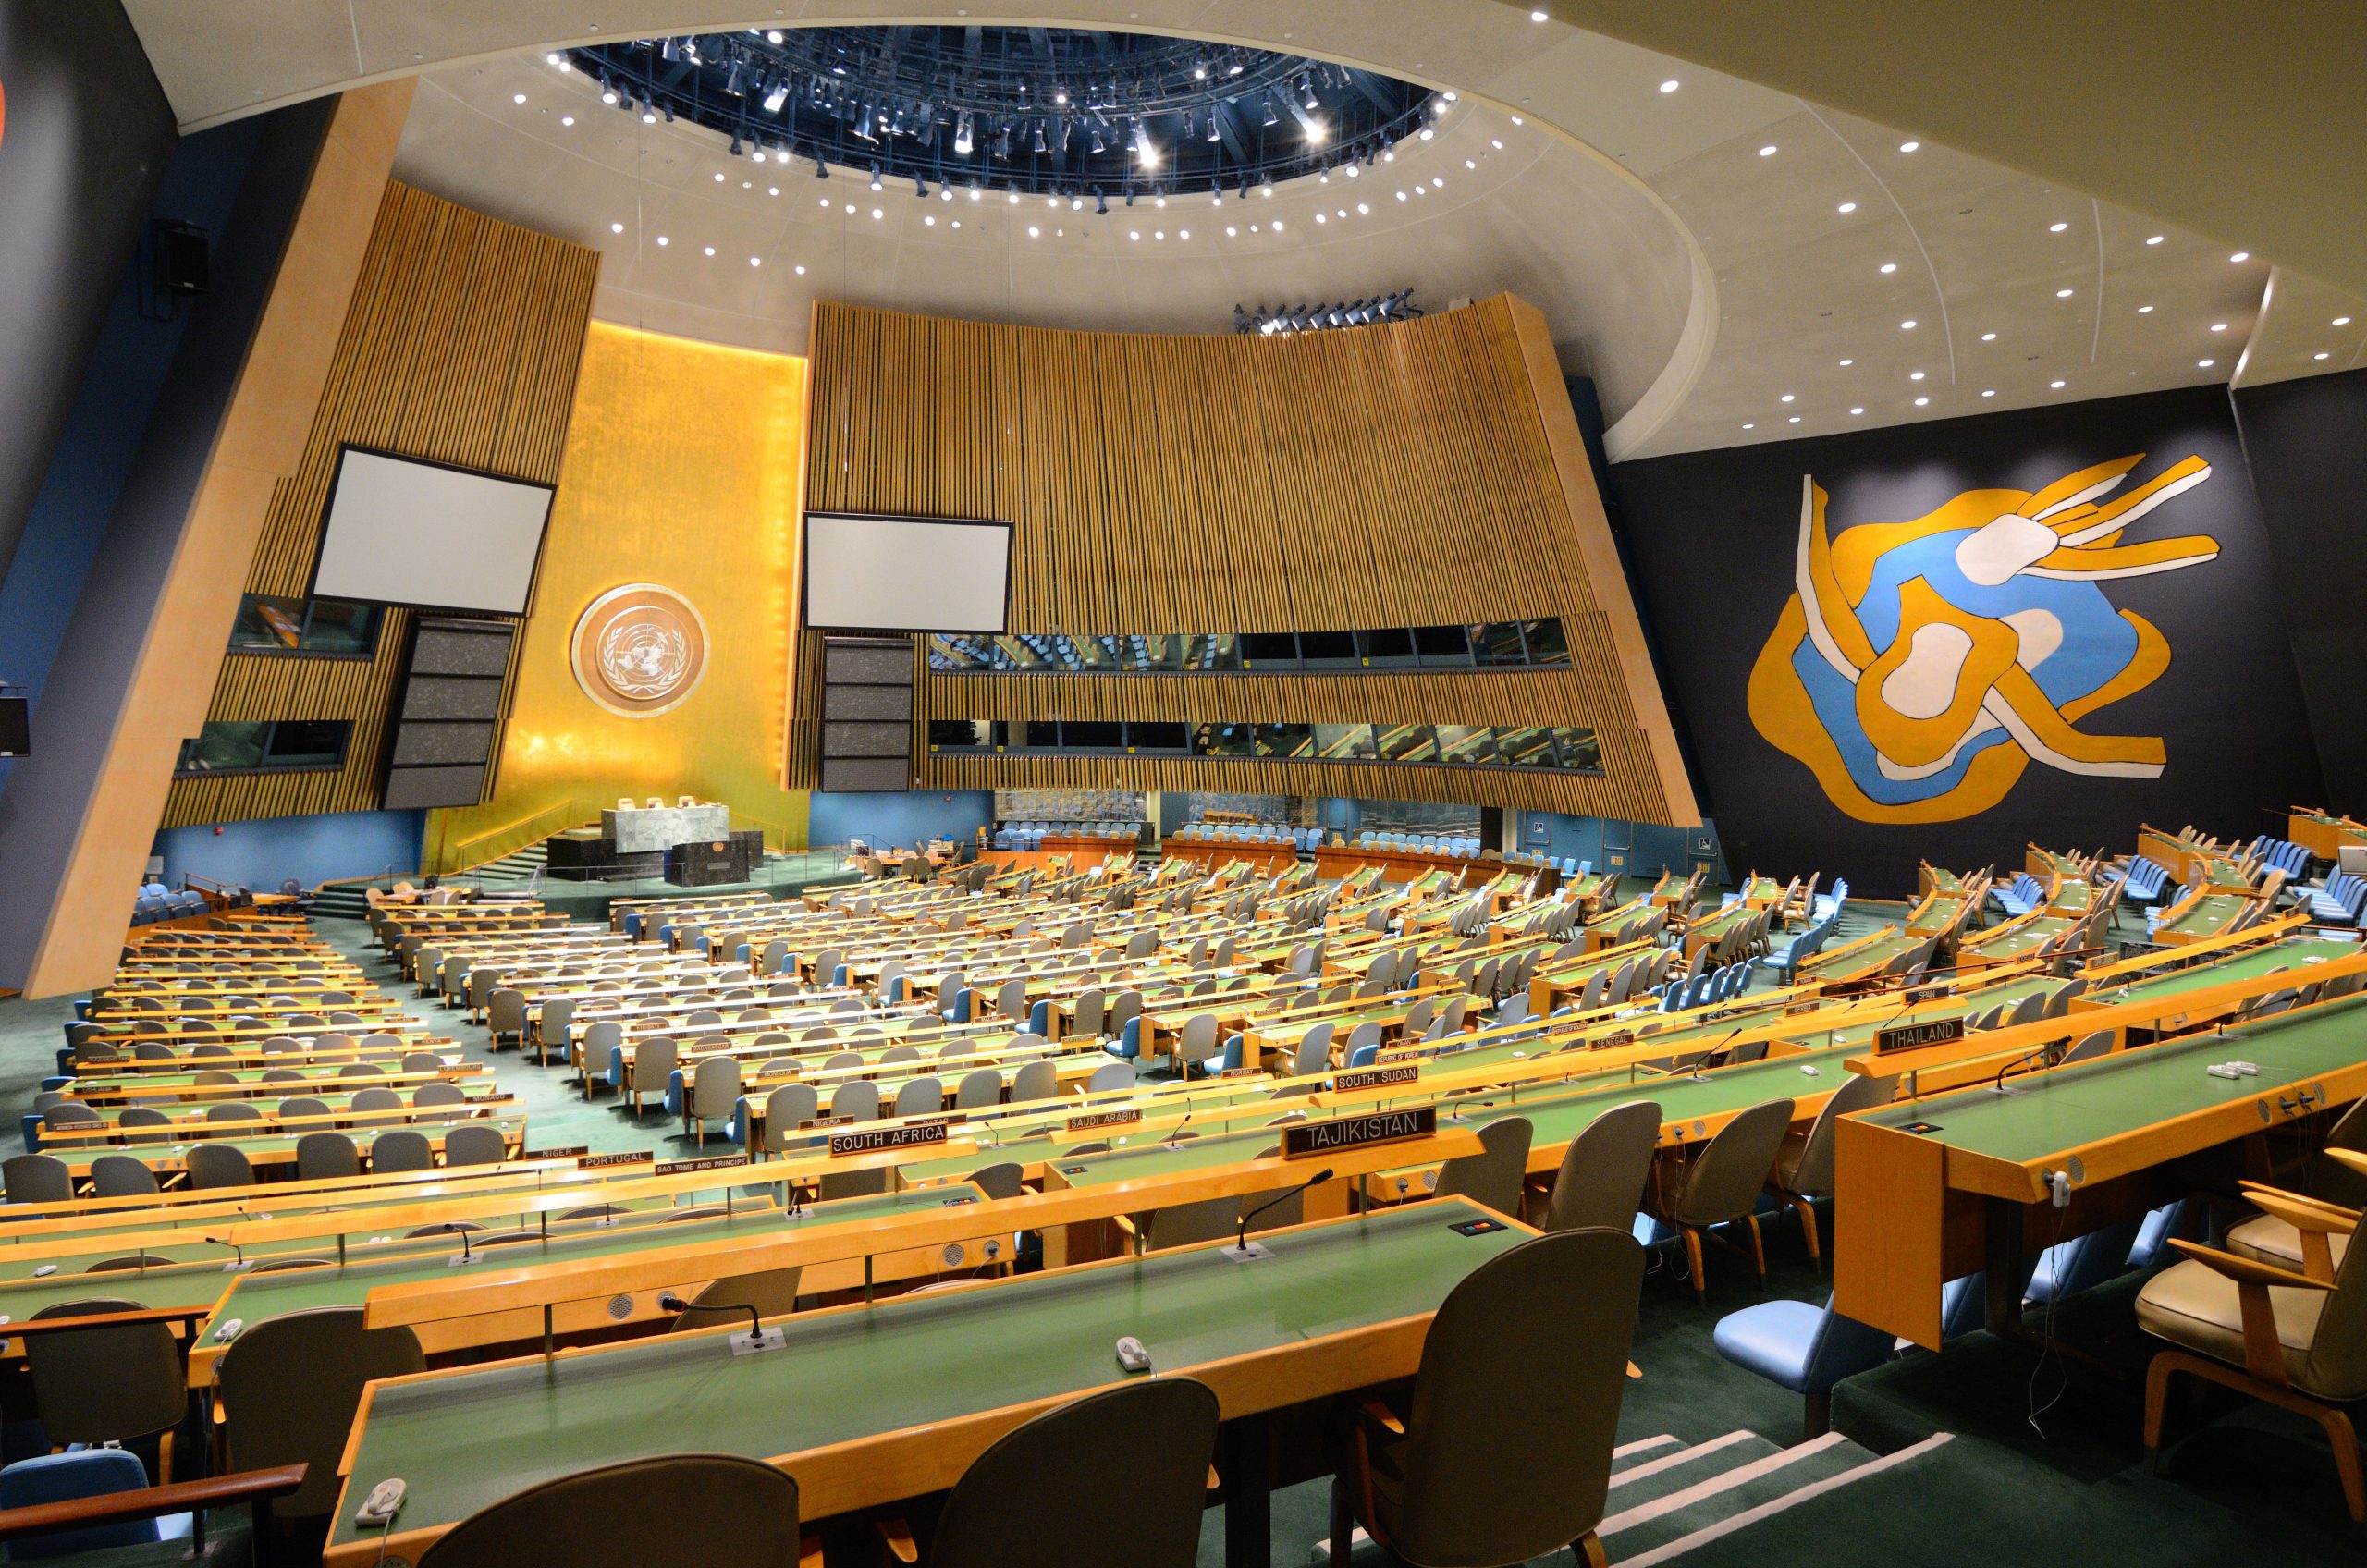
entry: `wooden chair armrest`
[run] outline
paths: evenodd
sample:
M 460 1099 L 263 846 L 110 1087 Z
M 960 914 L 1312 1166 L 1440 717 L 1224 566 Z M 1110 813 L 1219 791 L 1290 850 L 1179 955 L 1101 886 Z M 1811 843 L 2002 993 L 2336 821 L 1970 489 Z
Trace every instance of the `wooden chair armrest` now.
M 2361 1211 L 2247 1181 L 2239 1183 L 2240 1193 L 2258 1208 L 2302 1231 L 2334 1234 L 2348 1234 L 2357 1229 L 2361 1218 Z
M 1405 1428 L 1401 1419 L 1384 1402 L 1377 1399 L 1365 1402 L 1358 1409 L 1359 1415 L 1394 1435 L 1404 1436 Z
M 307 1466 L 303 1463 L 0 1511 L 0 1540 L 43 1532 L 152 1517 L 245 1501 L 259 1501 L 289 1494 L 302 1485 Z
M 883 1545 L 897 1562 L 907 1564 L 916 1563 L 919 1556 L 918 1548 L 908 1521 L 900 1513 L 874 1516 L 875 1528 Z
M 2354 1150 L 2329 1146 L 2322 1150 L 2326 1156 L 2353 1171 L 2367 1176 L 2367 1153 Z
M 2283 1268 L 2226 1253 L 2179 1238 L 2167 1238 L 2167 1244 L 2193 1261 L 2201 1263 L 2240 1285 L 2331 1291 L 2333 1281 L 2313 1280 Z

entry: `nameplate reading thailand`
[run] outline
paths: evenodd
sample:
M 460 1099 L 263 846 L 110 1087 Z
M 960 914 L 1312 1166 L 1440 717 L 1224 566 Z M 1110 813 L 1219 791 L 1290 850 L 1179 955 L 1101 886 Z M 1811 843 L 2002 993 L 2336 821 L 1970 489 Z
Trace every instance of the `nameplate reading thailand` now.
M 1415 1083 L 1419 1077 L 1418 1066 L 1410 1065 L 1386 1066 L 1339 1073 L 1335 1076 L 1333 1086 L 1335 1092 L 1345 1093 Z
M 1076 1133 L 1138 1123 L 1144 1119 L 1142 1109 L 1133 1109 L 1110 1110 L 1083 1114 L 1068 1118 L 1064 1124 L 1066 1132 Z
M 1877 1056 L 1958 1041 L 1965 1036 L 1964 1020 L 1960 1017 L 1928 1021 L 1881 1030 L 1876 1036 L 1875 1052 Z
M 658 1163 L 656 1169 L 656 1175 L 666 1175 L 742 1166 L 747 1162 L 744 1154 L 735 1154 L 688 1158 Z
M 1436 1131 L 1436 1109 L 1423 1107 L 1290 1126 L 1283 1129 L 1283 1158 L 1296 1158 L 1327 1154 L 1355 1147 L 1405 1141 L 1433 1135 Z
M 579 1169 L 595 1169 L 655 1163 L 655 1154 L 650 1150 L 587 1155 L 578 1158 Z
M 834 1157 L 945 1143 L 948 1139 L 948 1124 L 942 1121 L 872 1129 L 831 1134 L 828 1152 Z

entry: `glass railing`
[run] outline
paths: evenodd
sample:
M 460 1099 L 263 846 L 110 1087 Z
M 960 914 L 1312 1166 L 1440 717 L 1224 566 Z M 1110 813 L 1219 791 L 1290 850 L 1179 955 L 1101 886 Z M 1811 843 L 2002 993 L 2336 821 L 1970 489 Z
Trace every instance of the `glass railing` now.
M 1234 633 L 1084 634 L 1015 632 L 989 635 L 934 633 L 926 641 L 930 671 L 950 674 L 1064 673 L 1088 674 L 1317 673 L 1402 670 L 1415 668 L 1567 668 L 1571 660 L 1561 620 L 1548 618 L 1493 623 L 1358 631 Z
M 1128 721 L 932 719 L 926 728 L 931 753 L 1029 755 L 1067 754 L 1132 755 L 1313 762 L 1380 763 L 1527 769 L 1600 774 L 1602 761 L 1594 731 L 1577 727 L 1503 727 L 1422 724 L 1240 724 Z

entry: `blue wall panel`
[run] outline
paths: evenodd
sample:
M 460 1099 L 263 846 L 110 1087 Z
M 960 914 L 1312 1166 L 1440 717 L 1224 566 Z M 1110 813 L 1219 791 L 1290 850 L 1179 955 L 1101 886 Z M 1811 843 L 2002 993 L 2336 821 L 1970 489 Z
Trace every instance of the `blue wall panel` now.
M 425 813 L 414 811 L 316 815 L 169 829 L 157 834 L 153 851 L 165 857 L 165 881 L 178 888 L 184 876 L 192 872 L 218 881 L 271 892 L 290 877 L 309 889 L 325 881 L 376 875 L 391 865 L 399 874 L 417 868 Z
M 978 828 L 991 824 L 995 800 L 991 791 L 839 793 L 815 792 L 810 798 L 809 843 L 839 845 L 858 838 L 874 846 L 909 847 L 924 839 L 944 837 L 959 842 L 974 839 Z

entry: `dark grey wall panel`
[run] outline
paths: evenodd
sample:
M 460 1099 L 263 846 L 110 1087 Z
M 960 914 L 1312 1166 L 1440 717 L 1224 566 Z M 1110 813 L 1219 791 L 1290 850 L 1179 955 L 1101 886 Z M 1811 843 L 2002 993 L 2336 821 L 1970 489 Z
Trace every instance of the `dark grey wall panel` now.
M 889 721 L 909 724 L 914 711 L 913 692 L 909 684 L 897 686 L 830 685 L 825 688 L 824 716 L 826 719 Z
M 852 643 L 842 639 L 827 639 L 824 680 L 830 683 L 857 682 L 886 684 L 909 683 L 913 673 L 913 655 L 909 644 Z
M 404 689 L 401 716 L 404 720 L 434 720 L 494 719 L 498 714 L 504 685 L 499 679 L 422 677 L 414 673 Z
M 844 759 L 825 756 L 821 766 L 822 790 L 829 792 L 899 791 L 910 789 L 910 762 L 899 759 Z
M 491 723 L 407 724 L 398 731 L 391 765 L 399 768 L 432 764 L 469 764 L 481 766 L 489 759 L 496 731 Z
M 472 805 L 478 802 L 484 778 L 482 766 L 399 768 L 390 771 L 385 797 L 386 809 L 396 810 Z
M 825 756 L 877 757 L 909 758 L 911 731 L 907 723 L 868 723 L 826 722 L 823 727 L 823 752 Z
M 506 626 L 489 630 L 455 630 L 448 624 L 428 620 L 422 622 L 416 635 L 411 668 L 413 674 L 468 675 L 499 678 L 506 673 L 513 631 Z

